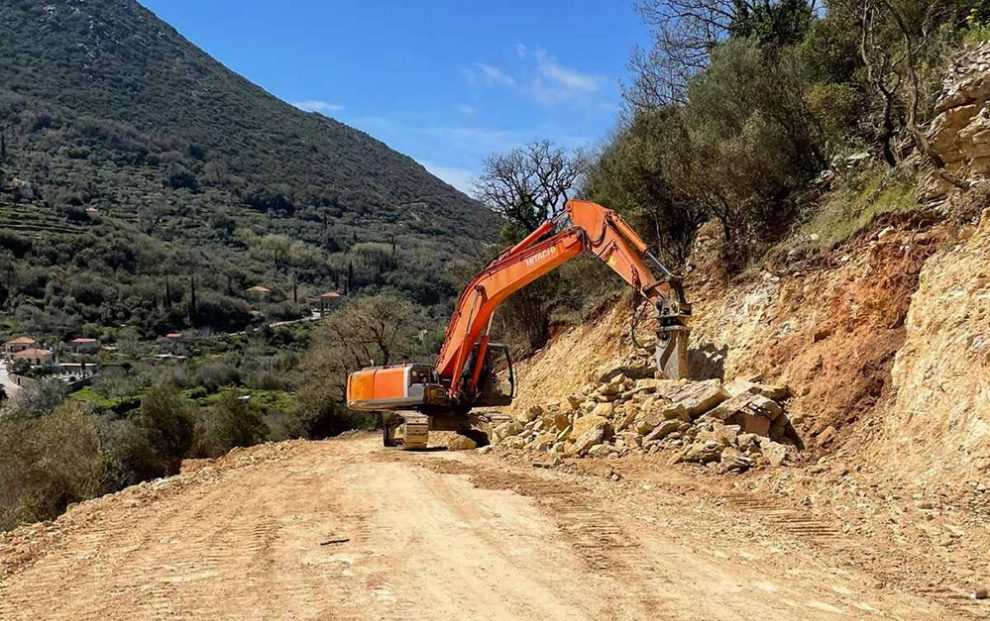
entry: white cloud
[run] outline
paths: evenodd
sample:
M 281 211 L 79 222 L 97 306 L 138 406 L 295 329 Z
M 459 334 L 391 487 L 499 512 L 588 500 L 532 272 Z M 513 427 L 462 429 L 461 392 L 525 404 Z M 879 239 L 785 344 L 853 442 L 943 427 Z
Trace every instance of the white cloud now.
M 472 69 L 465 69 L 464 73 L 469 83 L 475 86 L 480 85 L 487 87 L 514 87 L 517 81 L 511 76 L 494 66 L 485 63 L 475 62 Z
M 571 100 L 590 95 L 598 91 L 603 81 L 600 77 L 565 67 L 543 49 L 537 48 L 533 54 L 536 61 L 536 76 L 532 82 L 532 93 L 539 103 L 550 104 Z
M 478 175 L 475 171 L 457 167 L 445 166 L 427 161 L 421 161 L 421 164 L 431 173 L 457 189 L 467 194 L 471 194 Z
M 459 104 L 454 107 L 457 111 L 466 116 L 473 116 L 477 110 L 474 106 L 463 104 Z
M 323 114 L 342 111 L 345 106 L 321 100 L 305 100 L 303 101 L 290 102 L 293 106 L 307 112 L 317 112 Z
M 563 65 L 552 55 L 540 47 L 531 48 L 521 43 L 516 43 L 514 48 L 518 61 L 518 70 L 512 75 L 493 65 L 477 62 L 462 71 L 471 87 L 493 87 L 511 88 L 519 87 L 519 91 L 543 105 L 551 105 L 567 102 L 594 104 L 599 98 L 604 79 L 600 76 L 580 71 Z
M 537 69 L 540 74 L 552 82 L 571 90 L 590 92 L 597 90 L 600 82 L 599 78 L 573 70 L 564 67 L 542 49 L 538 49 L 536 53 L 537 63 Z

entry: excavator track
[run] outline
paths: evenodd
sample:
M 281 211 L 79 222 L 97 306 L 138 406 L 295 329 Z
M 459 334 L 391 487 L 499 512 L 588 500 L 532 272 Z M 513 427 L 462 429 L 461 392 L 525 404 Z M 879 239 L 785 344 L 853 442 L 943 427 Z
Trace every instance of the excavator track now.
M 403 420 L 404 430 L 402 447 L 406 450 L 421 450 L 427 448 L 428 444 L 429 430 L 429 417 L 417 412 L 401 412 L 399 413 Z

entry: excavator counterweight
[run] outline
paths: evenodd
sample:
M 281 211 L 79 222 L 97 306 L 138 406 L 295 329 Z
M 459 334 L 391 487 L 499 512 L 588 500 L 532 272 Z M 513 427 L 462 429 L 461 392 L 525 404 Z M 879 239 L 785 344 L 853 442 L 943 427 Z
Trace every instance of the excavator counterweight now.
M 655 309 L 657 325 L 655 357 L 659 373 L 674 380 L 687 376 L 687 346 L 689 331 L 686 321 L 691 312 L 677 277 L 664 266 L 616 212 L 590 202 L 569 200 L 560 216 L 542 224 L 522 241 L 502 253 L 465 287 L 448 325 L 443 345 L 435 365 L 415 364 L 365 368 L 348 376 L 347 402 L 350 409 L 396 413 L 382 418 L 386 444 L 392 444 L 391 432 L 401 423 L 406 423 L 406 448 L 425 445 L 428 430 L 466 431 L 485 417 L 472 412 L 476 409 L 510 405 L 515 394 L 515 379 L 507 346 L 490 342 L 489 332 L 493 315 L 500 304 L 515 292 L 585 252 L 595 255 L 631 285 Z

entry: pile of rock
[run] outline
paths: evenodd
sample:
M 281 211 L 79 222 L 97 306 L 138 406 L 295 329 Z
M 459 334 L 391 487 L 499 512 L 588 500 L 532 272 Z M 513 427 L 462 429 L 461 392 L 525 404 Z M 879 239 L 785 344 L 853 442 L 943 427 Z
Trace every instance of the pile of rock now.
M 558 403 L 532 407 L 519 419 L 503 423 L 492 430 L 491 443 L 504 447 L 550 453 L 555 461 L 568 457 L 616 457 L 637 453 L 671 452 L 675 462 L 694 462 L 739 472 L 764 464 L 780 466 L 797 451 L 794 432 L 781 404 L 789 397 L 788 387 L 760 383 L 757 378 L 741 379 L 726 383 L 716 380 L 697 381 L 642 378 L 634 380 L 616 367 L 613 373 L 606 373 L 598 383 L 586 385 L 581 392 Z

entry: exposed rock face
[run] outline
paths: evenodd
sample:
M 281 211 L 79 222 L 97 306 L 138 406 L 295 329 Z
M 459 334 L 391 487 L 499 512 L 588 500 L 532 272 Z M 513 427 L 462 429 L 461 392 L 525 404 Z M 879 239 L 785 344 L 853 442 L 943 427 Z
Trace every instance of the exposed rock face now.
M 879 448 L 882 454 L 903 456 L 901 466 L 917 476 L 943 477 L 947 472 L 956 471 L 964 477 L 983 478 L 990 469 L 990 210 L 986 210 L 980 224 L 963 243 L 943 251 L 928 261 L 921 273 L 919 290 L 914 294 L 906 323 L 906 341 L 896 357 L 892 377 L 897 395 L 893 413 L 887 419 L 886 440 Z
M 990 177 L 990 43 L 985 43 L 968 50 L 956 60 L 944 83 L 944 92 L 935 109 L 936 117 L 932 123 L 929 135 L 931 147 L 944 161 L 948 171 L 958 176 L 975 177 Z M 947 190 L 943 181 L 932 177 L 927 184 L 934 193 Z

